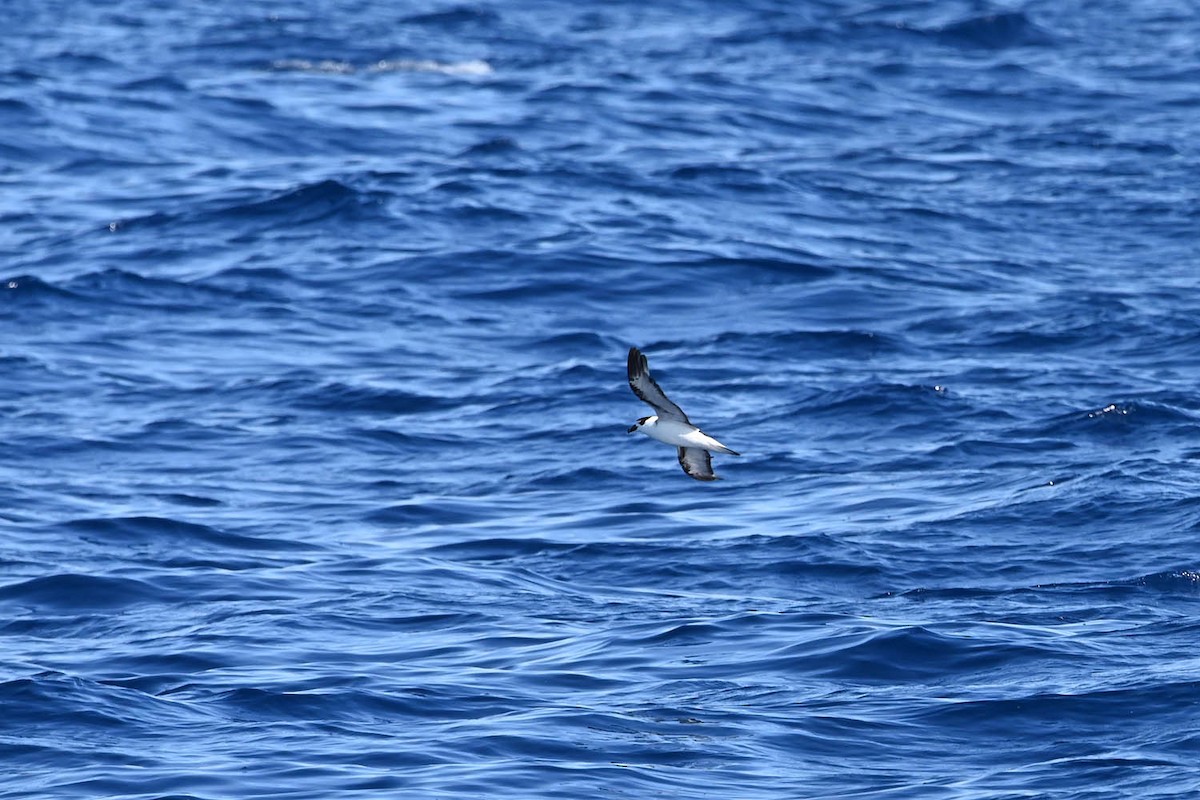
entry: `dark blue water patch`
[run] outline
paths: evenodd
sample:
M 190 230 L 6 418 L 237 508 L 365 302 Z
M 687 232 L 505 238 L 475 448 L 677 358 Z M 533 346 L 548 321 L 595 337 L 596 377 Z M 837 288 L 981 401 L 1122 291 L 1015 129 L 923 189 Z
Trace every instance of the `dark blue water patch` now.
M 311 224 L 337 215 L 343 210 L 357 203 L 361 194 L 336 180 L 326 180 L 316 184 L 305 185 L 269 199 L 228 208 L 224 213 L 232 217 L 259 217 L 275 219 L 285 224 Z
M 1200 426 L 1200 419 L 1195 410 L 1175 407 L 1164 402 L 1146 401 L 1119 401 L 1085 411 L 1064 415 L 1048 421 L 1043 427 L 1060 435 L 1067 433 L 1077 440 L 1082 436 L 1101 441 L 1120 442 L 1123 438 L 1133 436 L 1142 437 L 1138 443 L 1143 449 L 1159 437 L 1167 438 L 1188 435 L 1189 431 Z
M 8 401 L 18 399 L 54 386 L 63 386 L 68 377 L 53 365 L 40 359 L 25 355 L 2 354 L 0 358 L 0 375 L 4 375 L 4 381 L 0 383 L 0 400 Z M 15 404 L 5 411 L 9 419 L 38 414 L 36 410 L 21 404 Z
M 1034 321 L 1024 320 L 1019 330 L 997 328 L 989 342 L 991 346 L 1002 348 L 1014 347 L 1020 350 L 1078 348 L 1084 351 L 1123 346 L 1130 341 L 1138 341 L 1158 333 L 1157 327 L 1117 297 L 1094 297 L 1084 305 L 1071 305 L 1069 309 L 1056 308 L 1057 302 L 1047 303 L 1043 313 Z
M 0 313 L 29 320 L 50 318 L 54 315 L 77 317 L 93 317 L 120 313 L 138 315 L 147 310 L 197 316 L 211 313 L 212 308 L 242 308 L 249 303 L 265 311 L 264 305 L 277 303 L 280 299 L 269 290 L 258 288 L 247 291 L 216 285 L 149 277 L 120 269 L 108 269 L 82 275 L 61 285 L 54 285 L 24 276 L 13 277 L 6 282 L 5 297 L 10 301 Z M 170 261 L 180 255 L 179 251 L 161 251 L 154 254 Z
M 153 719 L 172 720 L 177 724 L 203 724 L 206 715 L 192 713 L 186 706 L 166 702 L 143 693 L 54 672 L 42 672 L 26 680 L 12 680 L 0 685 L 0 696 L 4 696 L 9 713 L 3 724 L 4 730 L 24 729 L 29 740 L 57 745 L 60 740 L 54 735 L 54 730 L 69 731 L 78 746 L 94 760 L 98 752 L 111 751 L 113 737 L 139 738 L 138 729 Z M 151 753 L 129 755 L 129 763 L 149 769 L 157 762 Z M 69 751 L 53 755 L 53 761 L 69 767 L 76 760 Z M 97 749 L 95 744 L 106 740 L 108 744 Z
M 151 307 L 158 311 L 173 313 L 201 312 L 214 305 L 240 300 L 237 295 L 214 287 L 179 281 L 152 278 L 118 269 L 111 269 L 96 273 L 89 273 L 73 280 L 67 284 L 73 294 L 87 299 L 88 305 L 93 308 L 109 304 L 139 308 Z
M 77 519 L 54 526 L 75 533 L 84 541 L 105 546 L 117 543 L 127 546 L 150 546 L 156 549 L 169 549 L 188 553 L 215 548 L 219 550 L 282 552 L 308 550 L 310 546 L 288 540 L 244 535 L 221 530 L 210 526 L 178 520 L 154 517 L 128 517 L 124 518 L 107 518 Z
M 1125 579 L 1017 586 L 924 588 L 907 591 L 895 596 L 901 608 L 908 609 L 910 603 L 929 608 L 945 604 L 956 607 L 986 604 L 990 610 L 979 622 L 1012 626 L 1046 636 L 1061 630 L 1063 649 L 1101 659 L 1108 655 L 1105 641 L 1109 634 L 1163 643 L 1190 639 L 1194 632 L 1190 614 L 1196 603 L 1196 587 L 1188 570 L 1175 570 L 1131 579 Z M 1130 621 L 1130 608 L 1138 608 L 1136 623 Z
M 1093 158 L 1098 152 L 1113 151 L 1128 151 L 1133 155 L 1152 155 L 1170 158 L 1182 155 L 1173 143 L 1153 138 L 1151 131 L 1126 134 L 1127 138 L 1115 138 L 1112 132 L 1095 128 L 1089 129 L 1060 125 L 1041 132 L 1013 140 L 1012 144 L 1018 147 L 1037 147 L 1058 149 L 1067 153 L 1076 153 Z
M 700 549 L 655 542 L 615 544 L 596 544 L 571 540 L 550 545 L 540 542 L 505 551 L 493 539 L 471 547 L 439 546 L 438 554 L 446 558 L 514 561 L 556 579 L 576 581 L 597 587 L 650 585 L 743 598 L 746 604 L 762 603 L 767 598 L 807 598 L 859 592 L 868 586 L 891 586 L 893 578 L 887 567 L 855 546 L 821 535 L 764 539 L 736 540 Z M 726 524 L 684 525 L 665 517 L 653 518 L 620 515 L 599 522 L 600 526 L 646 534 L 655 530 L 672 530 L 674 535 L 704 536 L 728 530 Z M 561 527 L 570 530 L 572 523 L 567 522 Z
M 510 137 L 497 137 L 471 146 L 459 154 L 459 156 L 472 159 L 481 156 L 502 156 L 506 159 L 521 151 L 519 143 Z
M 531 281 L 523 279 L 515 283 L 511 279 L 504 282 L 510 285 L 495 288 L 462 293 L 463 300 L 479 300 L 509 303 L 527 299 L 538 299 L 543 301 L 566 300 L 577 293 L 577 284 L 572 280 L 552 281 Z
M 459 299 L 525 300 L 531 302 L 559 292 L 573 293 L 566 274 L 602 289 L 608 279 L 601 274 L 611 269 L 624 268 L 620 260 L 606 255 L 582 253 L 568 258 L 556 253 L 540 254 L 498 249 L 460 249 L 438 255 L 414 255 L 399 262 L 378 265 L 369 277 L 379 278 L 401 276 L 411 280 L 421 279 L 451 283 Z M 522 286 L 532 289 L 530 293 L 522 294 Z M 550 283 L 554 288 L 542 287 L 542 281 Z M 581 276 L 573 275 L 576 270 L 583 271 Z M 564 276 L 561 282 L 555 279 L 556 275 Z M 615 286 L 614 291 L 623 290 L 622 286 Z
M 56 70 L 71 73 L 77 73 L 90 75 L 98 73 L 103 74 L 114 74 L 123 66 L 115 61 L 98 53 L 82 52 L 69 49 L 63 49 L 45 56 L 45 61 Z
M 353 386 L 341 383 L 329 383 L 303 390 L 295 399 L 296 406 L 344 414 L 400 415 L 424 413 L 458 406 L 461 401 L 457 399 L 419 394 L 397 389 L 386 389 L 381 387 Z
M 9 584 L 0 588 L 0 600 L 16 608 L 54 609 L 58 611 L 79 613 L 91 610 L 113 610 L 141 604 L 156 603 L 177 598 L 161 587 L 136 579 L 73 574 L 58 574 Z
M 1200 573 L 1193 569 L 1183 569 L 1151 574 L 1128 581 L 1125 585 L 1143 587 L 1151 591 L 1188 598 L 1200 598 Z
M 300 684 L 269 689 L 243 688 L 231 690 L 216 698 L 216 706 L 237 719 L 264 722 L 280 720 L 338 722 L 369 722 L 380 726 L 408 719 L 436 714 L 441 720 L 449 717 L 470 719 L 477 715 L 490 716 L 515 710 L 513 706 L 501 704 L 488 698 L 479 698 L 468 711 L 462 699 L 456 698 L 455 702 L 442 704 L 434 712 L 429 701 L 422 697 L 400 692 L 377 693 L 351 687 L 344 691 L 334 691 L 326 687 Z
M 870 331 L 836 330 L 806 330 L 768 331 L 753 333 L 727 333 L 717 336 L 713 342 L 717 351 L 724 351 L 731 348 L 745 351 L 762 350 L 787 353 L 790 358 L 871 358 L 894 354 L 905 349 L 904 342 L 895 336 Z M 686 347 L 684 342 L 664 343 L 679 349 Z
M 123 91 L 137 93 L 154 93 L 158 92 L 171 93 L 182 93 L 188 91 L 188 87 L 186 83 L 168 75 L 154 75 L 133 80 L 120 85 L 117 88 Z
M 0 102 L 0 123 L 10 130 L 28 126 L 41 126 L 45 121 L 43 115 L 36 109 L 27 103 L 9 98 L 2 98 Z M 34 150 L 16 146 L 11 141 L 5 145 L 6 155 L 10 158 L 24 160 L 31 158 L 34 154 Z
M 347 431 L 348 441 L 353 443 L 361 452 L 372 452 L 389 457 L 404 456 L 419 452 L 430 453 L 442 452 L 444 447 L 462 443 L 457 437 L 411 434 L 389 428 L 360 428 Z
M 978 458 L 993 458 L 997 465 L 1009 465 L 1014 462 L 1010 459 L 1021 458 L 1028 453 L 1052 453 L 1058 451 L 1072 451 L 1078 446 L 1067 438 L 1027 437 L 1014 437 L 999 439 L 960 439 L 955 444 L 937 445 L 931 454 L 935 459 L 944 463 L 965 460 L 969 461 Z M 1056 471 L 1055 477 L 1062 478 L 1061 471 Z
M 122 433 L 113 437 L 112 444 L 116 448 L 137 451 L 154 448 L 161 452 L 182 453 L 192 452 L 227 441 L 240 431 L 236 426 L 206 425 L 180 419 L 167 417 L 147 423 L 139 429 Z M 162 391 L 162 386 L 140 387 L 120 392 L 135 402 L 137 397 Z
M 945 386 L 884 385 L 869 383 L 856 386 L 819 392 L 776 414 L 786 417 L 802 417 L 816 421 L 831 417 L 841 417 L 848 414 L 880 422 L 871 426 L 871 436 L 901 435 L 910 438 L 914 432 L 905 425 L 914 424 L 931 434 L 943 419 L 956 417 L 970 406 L 964 400 L 950 395 Z M 838 437 L 849 432 L 837 432 Z
M 113 153 L 109 154 L 89 153 L 80 157 L 64 159 L 54 166 L 53 171 L 56 175 L 82 177 L 94 177 L 109 174 L 114 170 L 158 168 L 162 166 L 152 158 L 142 155 L 130 153 Z M 110 222 L 108 232 L 113 232 Z
M 930 713 L 956 727 L 978 726 L 980 731 L 993 736 L 1029 725 L 1040 729 L 1049 728 L 1060 733 L 1074 730 L 1085 734 L 1101 719 L 1113 712 L 1124 713 L 1136 718 L 1151 713 L 1169 713 L 1173 715 L 1197 705 L 1192 693 L 1196 687 L 1194 681 L 1161 681 L 1133 679 L 1127 686 L 1108 687 L 1102 686 L 1073 693 L 1045 693 L 1020 697 L 972 700 L 948 704 Z M 1096 708 L 1104 708 L 1104 713 L 1094 713 Z
M 393 526 L 409 527 L 426 525 L 449 526 L 477 522 L 487 519 L 491 516 L 491 512 L 477 504 L 444 502 L 432 503 L 409 503 L 376 510 L 367 515 L 367 519 L 373 522 Z
M 449 27 L 457 29 L 463 26 L 490 28 L 501 22 L 501 16 L 492 10 L 469 5 L 461 5 L 446 10 L 415 14 L 403 17 L 400 22 L 407 25 L 431 26 L 441 28 Z
M 1015 47 L 1038 46 L 1052 46 L 1055 42 L 1054 37 L 1038 25 L 1024 12 L 1008 12 L 969 17 L 931 30 L 937 41 L 958 46 L 991 50 L 999 50 Z
M 501 473 L 508 479 L 525 479 L 521 484 L 532 490 L 581 490 L 591 486 L 606 484 L 619 474 L 616 470 L 589 466 L 584 467 L 543 469 L 533 475 L 520 475 L 513 471 L 505 471 Z M 604 520 L 598 520 L 597 525 L 604 525 Z
M 819 258 L 807 253 L 783 254 L 777 257 L 737 255 L 720 255 L 701 252 L 695 255 L 693 259 L 676 262 L 675 266 L 701 270 L 730 271 L 730 278 L 739 278 L 748 273 L 755 273 L 782 278 L 792 281 L 814 281 L 835 276 L 838 272 L 832 265 L 821 263 Z M 668 269 L 673 268 L 669 261 L 662 266 Z
M 218 229 L 222 239 L 229 239 L 232 234 L 247 236 L 282 227 L 350 223 L 370 218 L 379 213 L 379 198 L 352 188 L 336 180 L 328 179 L 317 183 L 300 185 L 285 191 L 271 191 L 256 187 L 242 187 L 230 196 L 200 199 L 179 211 L 161 211 L 143 216 L 116 220 L 108 226 L 113 233 L 128 234 L 163 228 L 178 232 L 181 226 L 198 226 Z
M 606 337 L 591 331 L 572 331 L 560 333 L 549 337 L 538 337 L 531 343 L 536 347 L 552 353 L 558 353 L 564 351 L 592 354 L 611 351 L 612 347 L 611 337 Z
M 686 185 L 695 184 L 695 188 L 724 191 L 758 193 L 781 192 L 783 188 L 761 172 L 743 167 L 723 164 L 700 164 L 676 167 L 663 176 L 673 182 Z
M 936 682 L 952 675 L 973 674 L 1010 666 L 1022 660 L 1043 662 L 1046 651 L 1054 652 L 1056 648 L 1006 642 L 997 638 L 951 635 L 919 626 L 904 626 L 898 628 L 837 635 L 812 647 L 799 646 L 789 649 L 787 660 L 795 659 L 794 668 L 804 672 L 814 671 L 850 683 L 893 683 Z
M 30 275 L 17 275 L 4 280 L 0 287 L 0 297 L 5 298 L 4 310 L 7 317 L 24 308 L 42 309 L 56 304 L 65 302 L 74 297 L 74 293 Z
M 489 538 L 477 540 L 436 545 L 427 549 L 431 554 L 441 558 L 484 562 L 516 560 L 554 553 L 570 554 L 578 549 L 579 545 L 542 539 L 523 539 Z
M 224 269 L 203 277 L 195 282 L 207 285 L 211 285 L 243 295 L 275 300 L 278 296 L 271 291 L 272 287 L 288 286 L 303 282 L 305 276 L 278 267 L 262 267 L 245 266 Z

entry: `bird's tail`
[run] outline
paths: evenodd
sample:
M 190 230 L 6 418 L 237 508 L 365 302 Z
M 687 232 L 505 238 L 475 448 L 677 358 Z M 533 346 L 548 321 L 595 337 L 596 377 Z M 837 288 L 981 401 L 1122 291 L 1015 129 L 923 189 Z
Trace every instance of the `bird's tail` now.
M 737 456 L 741 455 L 740 453 L 722 444 L 711 437 L 707 437 L 708 441 L 707 448 L 715 452 Z

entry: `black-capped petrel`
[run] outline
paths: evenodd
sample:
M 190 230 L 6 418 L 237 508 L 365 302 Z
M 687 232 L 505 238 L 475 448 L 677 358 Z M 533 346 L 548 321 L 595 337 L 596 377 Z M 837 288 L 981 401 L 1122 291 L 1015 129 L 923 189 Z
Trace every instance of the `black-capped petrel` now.
M 699 428 L 692 424 L 681 408 L 669 399 L 650 374 L 646 357 L 635 347 L 630 347 L 627 366 L 629 384 L 634 394 L 649 405 L 658 413 L 654 416 L 642 417 L 628 429 L 628 433 L 639 431 L 656 440 L 678 448 L 678 461 L 686 474 L 695 479 L 703 481 L 712 481 L 718 479 L 712 468 L 710 451 L 734 455 L 741 455 L 702 432 Z

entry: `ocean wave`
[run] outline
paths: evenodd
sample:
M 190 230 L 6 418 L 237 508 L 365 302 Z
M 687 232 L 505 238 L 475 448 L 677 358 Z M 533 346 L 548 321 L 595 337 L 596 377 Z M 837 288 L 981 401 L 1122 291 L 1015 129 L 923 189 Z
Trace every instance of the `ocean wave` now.
M 1021 46 L 1053 46 L 1056 40 L 1050 33 L 1038 25 L 1025 12 L 1008 12 L 974 16 L 927 30 L 940 42 L 968 47 L 998 50 Z
M 172 519 L 146 516 L 140 517 L 78 519 L 56 524 L 56 528 L 76 533 L 80 538 L 93 544 L 106 545 L 118 543 L 124 546 L 151 546 L 156 549 L 168 549 L 189 554 L 214 548 L 233 550 L 266 551 L 292 551 L 309 549 L 310 545 L 302 545 L 290 540 L 250 536 L 229 532 L 206 525 Z
M 137 579 L 64 573 L 29 579 L 0 587 L 0 601 L 17 607 L 42 609 L 46 608 L 77 612 L 125 607 L 145 603 L 156 603 L 172 599 L 172 593 L 162 587 Z

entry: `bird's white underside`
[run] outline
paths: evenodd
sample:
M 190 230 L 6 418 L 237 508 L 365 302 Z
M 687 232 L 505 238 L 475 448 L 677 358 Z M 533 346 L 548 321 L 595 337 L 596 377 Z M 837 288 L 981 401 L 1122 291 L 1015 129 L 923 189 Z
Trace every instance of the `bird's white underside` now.
M 662 419 L 656 416 L 652 416 L 638 429 L 648 436 L 656 440 L 675 447 L 697 447 L 708 450 L 725 453 L 732 453 L 730 449 L 692 425 L 672 419 Z

